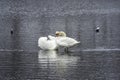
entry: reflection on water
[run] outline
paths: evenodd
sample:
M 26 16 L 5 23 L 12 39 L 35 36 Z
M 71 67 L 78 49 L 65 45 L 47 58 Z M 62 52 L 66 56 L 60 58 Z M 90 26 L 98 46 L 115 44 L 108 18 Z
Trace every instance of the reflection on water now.
M 70 75 L 66 74 L 71 71 L 72 69 L 73 71 L 73 67 L 74 69 L 77 64 L 77 61 L 78 57 L 70 56 L 66 54 L 62 55 L 58 53 L 55 51 L 46 51 L 40 50 L 38 56 L 39 60 L 38 58 L 39 63 L 39 67 L 41 67 L 44 71 L 44 69 L 48 69 L 49 74 L 46 74 L 50 77 L 48 78 L 56 79 L 60 79 L 58 78 L 63 79 L 65 78 L 63 77 L 67 77 Z M 54 76 L 54 77 L 51 76 L 55 75 Z
M 44 51 L 40 50 L 40 51 L 31 52 L 21 51 L 0 51 L 0 80 L 119 80 L 120 72 L 119 70 L 120 66 L 120 52 L 118 51 L 99 51 L 88 51 L 68 53 L 64 53 L 53 51 Z

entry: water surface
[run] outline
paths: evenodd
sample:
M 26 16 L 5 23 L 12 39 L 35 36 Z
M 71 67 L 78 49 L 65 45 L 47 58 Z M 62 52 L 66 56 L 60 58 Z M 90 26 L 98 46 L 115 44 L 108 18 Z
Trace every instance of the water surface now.
M 67 53 L 63 52 L 49 51 L 44 51 L 40 50 L 38 51 L 0 51 L 0 80 L 119 80 L 120 78 L 120 69 L 119 71 L 120 63 L 120 52 L 118 51 L 86 51 Z

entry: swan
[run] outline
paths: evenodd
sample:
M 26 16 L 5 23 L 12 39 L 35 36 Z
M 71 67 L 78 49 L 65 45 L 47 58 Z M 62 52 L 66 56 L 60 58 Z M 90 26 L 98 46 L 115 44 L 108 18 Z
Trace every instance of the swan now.
M 44 50 L 56 50 L 57 48 L 58 47 L 54 36 L 49 35 L 48 37 L 40 37 L 38 40 L 38 47 L 39 47 Z M 49 38 L 49 39 L 48 40 L 48 38 Z
M 66 33 L 62 31 L 56 31 L 55 36 L 56 34 L 56 42 L 58 46 L 61 46 L 66 47 L 65 50 L 66 51 L 68 51 L 68 47 L 71 47 L 81 42 L 79 41 L 78 41 L 72 38 L 66 36 Z

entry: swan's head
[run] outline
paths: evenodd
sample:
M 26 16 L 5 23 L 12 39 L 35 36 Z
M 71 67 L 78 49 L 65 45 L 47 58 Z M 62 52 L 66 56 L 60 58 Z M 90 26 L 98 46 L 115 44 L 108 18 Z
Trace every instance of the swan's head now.
M 55 37 L 66 37 L 66 33 L 62 31 L 56 31 L 55 35 L 57 36 Z
M 55 35 L 57 36 L 55 37 L 58 37 L 60 33 L 59 31 L 56 31 Z

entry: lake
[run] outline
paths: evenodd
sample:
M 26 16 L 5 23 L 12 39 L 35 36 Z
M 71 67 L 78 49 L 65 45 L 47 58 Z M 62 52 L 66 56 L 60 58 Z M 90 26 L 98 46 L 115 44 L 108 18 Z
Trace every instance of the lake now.
M 0 80 L 119 80 L 120 72 L 119 67 L 120 69 L 120 51 L 77 51 L 71 52 L 65 53 L 67 52 L 48 51 L 39 50 L 37 51 L 18 51 L 16 50 L 12 51 L 8 50 L 8 51 L 1 50 L 0 53 Z

